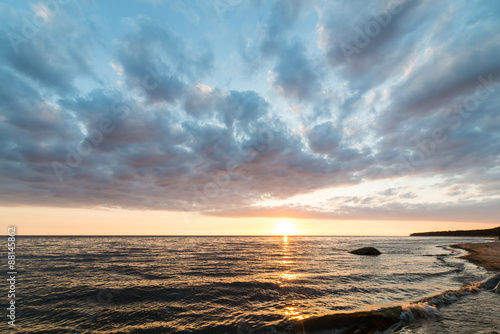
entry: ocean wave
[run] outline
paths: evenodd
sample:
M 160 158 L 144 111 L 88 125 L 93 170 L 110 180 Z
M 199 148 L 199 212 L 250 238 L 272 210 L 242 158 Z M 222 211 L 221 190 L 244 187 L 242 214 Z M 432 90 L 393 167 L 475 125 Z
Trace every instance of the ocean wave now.
M 497 274 L 483 281 L 467 285 L 457 290 L 449 290 L 433 296 L 423 298 L 419 300 L 399 305 L 391 305 L 374 309 L 361 310 L 350 312 L 329 314 L 321 316 L 304 319 L 299 326 L 308 332 L 318 332 L 335 330 L 339 333 L 372 333 L 379 331 L 389 333 L 401 328 L 406 324 L 415 320 L 425 318 L 432 319 L 440 316 L 439 308 L 445 305 L 458 301 L 461 297 L 484 290 L 493 290 L 500 282 L 500 274 Z

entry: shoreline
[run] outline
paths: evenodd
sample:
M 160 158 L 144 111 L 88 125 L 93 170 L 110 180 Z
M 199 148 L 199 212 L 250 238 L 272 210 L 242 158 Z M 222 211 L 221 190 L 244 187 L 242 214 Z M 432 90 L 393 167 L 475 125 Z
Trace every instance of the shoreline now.
M 491 242 L 477 243 L 461 244 L 457 244 L 450 246 L 454 248 L 459 248 L 467 251 L 470 253 L 467 255 L 461 256 L 461 258 L 465 259 L 476 265 L 480 266 L 490 271 L 500 272 L 500 241 L 495 241 Z

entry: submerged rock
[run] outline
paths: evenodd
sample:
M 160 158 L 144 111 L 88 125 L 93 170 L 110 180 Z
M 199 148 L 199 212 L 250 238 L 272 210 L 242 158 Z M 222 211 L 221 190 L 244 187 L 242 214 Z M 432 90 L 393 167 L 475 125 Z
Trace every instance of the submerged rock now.
M 499 294 L 500 294 L 500 281 L 495 288 L 492 290 L 495 292 Z
M 484 280 L 480 283 L 480 287 L 486 290 L 492 290 L 496 292 L 497 292 L 500 284 L 500 273 Z
M 350 253 L 358 255 L 372 255 L 370 256 L 380 255 L 381 253 L 380 251 L 373 247 L 364 247 L 359 249 L 358 249 L 348 252 Z

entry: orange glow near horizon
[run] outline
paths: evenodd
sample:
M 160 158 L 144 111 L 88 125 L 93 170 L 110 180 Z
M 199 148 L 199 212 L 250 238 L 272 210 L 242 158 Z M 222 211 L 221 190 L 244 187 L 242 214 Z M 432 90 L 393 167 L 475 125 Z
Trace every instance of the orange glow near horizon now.
M 441 221 L 421 221 L 341 220 L 284 218 L 260 217 L 251 217 L 233 218 L 209 216 L 193 213 L 143 210 L 132 210 L 101 208 L 66 208 L 23 206 L 15 207 L 0 207 L 0 229 L 6 232 L 9 225 L 17 225 L 19 235 L 272 235 L 277 236 L 308 235 L 347 236 L 351 235 L 378 236 L 406 236 L 414 232 L 420 232 L 442 230 L 477 229 L 495 228 L 499 223 L 484 223 Z M 284 237 L 284 242 L 290 240 Z

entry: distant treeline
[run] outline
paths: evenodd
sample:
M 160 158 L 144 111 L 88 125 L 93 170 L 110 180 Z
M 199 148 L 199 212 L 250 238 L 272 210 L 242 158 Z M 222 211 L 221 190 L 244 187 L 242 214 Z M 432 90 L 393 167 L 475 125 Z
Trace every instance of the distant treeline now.
M 468 230 L 446 231 L 426 232 L 414 233 L 410 234 L 410 236 L 472 236 L 483 237 L 500 236 L 500 227 L 490 229 L 474 230 Z

